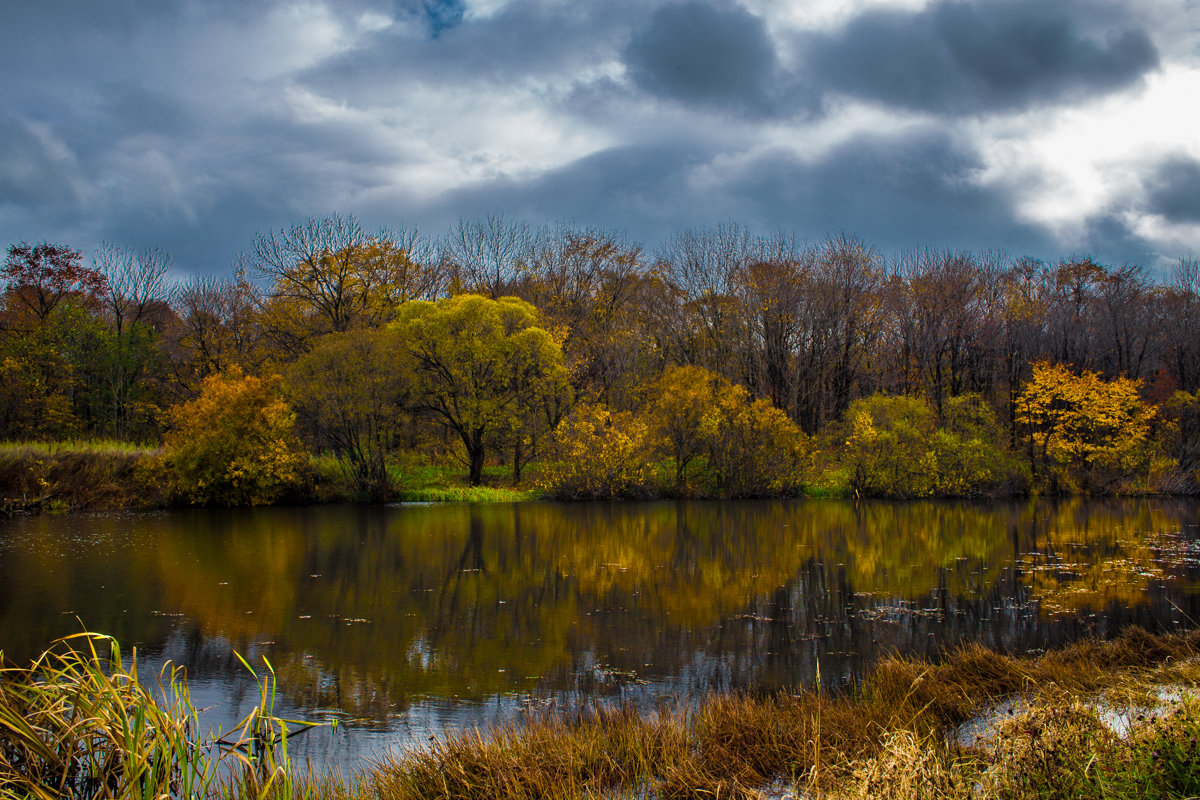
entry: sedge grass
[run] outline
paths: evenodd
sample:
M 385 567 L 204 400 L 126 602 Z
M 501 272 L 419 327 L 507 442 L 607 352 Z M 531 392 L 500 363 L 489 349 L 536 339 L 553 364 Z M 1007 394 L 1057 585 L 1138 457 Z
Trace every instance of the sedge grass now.
M 61 639 L 28 667 L 0 666 L 0 798 L 107 800 L 111 798 L 182 798 L 193 800 L 222 795 L 230 797 L 290 797 L 293 793 L 292 771 L 287 752 L 288 735 L 311 725 L 274 716 L 275 682 L 271 669 L 259 682 L 259 704 L 228 734 L 205 735 L 180 669 L 169 666 L 160 674 L 156 691 L 138 682 L 136 649 L 129 667 L 123 666 L 119 644 L 109 636 L 85 632 Z
M 1200 685 L 1200 633 L 1156 636 L 1134 628 L 1111 642 L 1086 641 L 1036 658 L 1012 658 L 972 644 L 948 653 L 937 663 L 897 657 L 885 659 L 857 686 L 845 691 L 811 690 L 770 694 L 717 693 L 693 703 L 662 703 L 653 710 L 600 706 L 537 716 L 483 730 L 452 731 L 415 750 L 387 755 L 352 778 L 297 776 L 287 753 L 288 723 L 274 718 L 273 680 L 264 680 L 258 707 L 232 738 L 197 746 L 195 715 L 175 672 L 165 677 L 167 704 L 138 689 L 129 672 L 95 654 L 108 639 L 83 635 L 85 645 L 62 656 L 44 656 L 37 670 L 5 674 L 2 723 L 4 756 L 48 787 L 83 787 L 70 797 L 116 797 L 113 780 L 134 787 L 123 796 L 221 796 L 233 798 L 333 798 L 337 800 L 389 800 L 575 798 L 760 798 L 765 787 L 795 787 L 811 798 L 1064 798 L 1107 800 L 1200 796 L 1200 702 L 1189 694 Z M 1128 703 L 1140 710 L 1163 684 L 1180 688 L 1170 708 L 1131 714 L 1127 732 L 1118 734 L 1102 724 L 1098 704 Z M 955 735 L 959 726 L 1016 696 L 1027 702 L 982 743 L 964 744 Z M 218 779 L 213 765 L 222 757 L 234 766 Z M 23 784 L 21 796 L 56 796 L 36 793 Z

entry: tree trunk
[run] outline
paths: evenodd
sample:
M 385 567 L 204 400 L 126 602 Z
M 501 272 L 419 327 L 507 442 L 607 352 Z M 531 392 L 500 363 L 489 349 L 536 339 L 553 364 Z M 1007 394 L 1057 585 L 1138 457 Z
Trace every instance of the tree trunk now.
M 472 486 L 479 486 L 482 482 L 482 472 L 484 464 L 485 447 L 481 441 L 482 437 L 473 437 L 473 441 L 468 443 L 468 455 L 470 459 L 470 466 L 469 481 Z

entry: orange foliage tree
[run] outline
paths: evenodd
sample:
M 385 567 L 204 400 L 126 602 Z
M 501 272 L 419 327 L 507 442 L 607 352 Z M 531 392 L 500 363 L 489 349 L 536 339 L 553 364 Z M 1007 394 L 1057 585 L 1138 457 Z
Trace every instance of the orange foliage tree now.
M 194 504 L 255 505 L 269 502 L 276 497 L 281 487 L 296 479 L 302 459 L 293 435 L 294 414 L 279 394 L 280 376 L 263 378 L 244 375 L 235 368 L 224 374 L 215 374 L 204 379 L 199 398 L 173 407 L 168 413 L 172 427 L 164 440 L 166 459 L 173 470 L 179 492 Z

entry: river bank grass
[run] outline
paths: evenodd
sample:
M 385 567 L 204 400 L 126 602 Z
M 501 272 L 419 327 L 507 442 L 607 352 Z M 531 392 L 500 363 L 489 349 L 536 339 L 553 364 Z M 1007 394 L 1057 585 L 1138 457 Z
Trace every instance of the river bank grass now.
M 10 770 L 0 782 L 22 796 L 110 797 L 157 796 L 162 786 L 176 797 L 335 798 L 342 800 L 418 800 L 484 798 L 821 798 L 827 800 L 943 798 L 1186 798 L 1200 792 L 1200 632 L 1157 636 L 1132 628 L 1111 642 L 1087 641 L 1036 657 L 1011 657 L 971 644 L 933 663 L 898 657 L 883 660 L 858 685 L 842 691 L 808 690 L 770 694 L 713 694 L 694 703 L 663 703 L 653 709 L 597 706 L 543 715 L 489 729 L 450 732 L 424 747 L 365 764 L 357 776 L 311 775 L 288 760 L 283 724 L 271 716 L 272 684 L 267 681 L 250 725 L 241 727 L 237 745 L 219 750 L 234 769 L 217 770 L 210 750 L 196 749 L 195 714 L 185 693 L 168 692 L 171 703 L 135 685 L 129 671 L 104 666 L 94 646 L 43 659 L 41 672 L 7 670 L 0 690 L 0 746 Z
M 577 798 L 586 797 L 725 798 L 802 797 L 825 798 L 1109 798 L 1190 797 L 1200 791 L 1200 704 L 1190 695 L 1200 681 L 1199 636 L 1155 636 L 1134 629 L 1111 643 L 1086 642 L 1037 658 L 1009 658 L 977 645 L 961 648 L 936 665 L 902 658 L 885 659 L 855 690 L 834 693 L 814 691 L 768 695 L 716 694 L 693 706 L 664 706 L 645 714 L 626 707 L 549 716 L 488 731 L 452 733 L 422 750 L 386 759 L 337 793 L 343 799 L 430 800 L 437 798 Z M 989 735 L 967 743 L 957 736 L 961 725 L 979 719 Z M 1105 725 L 1103 714 L 1122 713 L 1124 736 Z M 1177 702 L 1165 706 L 1158 698 L 1162 686 L 1180 694 Z M 1008 716 L 1001 709 L 1015 700 L 1020 711 Z
M 166 500 L 144 467 L 158 453 L 158 449 L 105 440 L 77 440 L 48 442 L 0 442 L 0 513 L 64 511 L 86 508 L 150 508 L 162 506 Z

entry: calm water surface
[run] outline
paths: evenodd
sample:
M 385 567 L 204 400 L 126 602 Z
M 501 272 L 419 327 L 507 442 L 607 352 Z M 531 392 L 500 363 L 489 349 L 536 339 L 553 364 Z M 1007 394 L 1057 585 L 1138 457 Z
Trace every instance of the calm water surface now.
M 342 722 L 297 739 L 298 755 L 351 768 L 364 756 L 419 743 L 448 728 L 491 722 L 549 706 L 615 699 L 643 702 L 725 688 L 847 683 L 887 652 L 929 656 L 968 639 L 1022 654 L 1090 634 L 1109 635 L 1132 623 L 1156 630 L 1192 625 L 1200 616 L 1200 503 L 1153 500 L 1070 501 L 1003 504 L 798 502 L 385 506 L 44 516 L 0 521 L 0 648 L 11 661 L 27 661 L 55 638 L 86 628 L 113 634 L 127 647 L 137 646 L 147 676 L 168 660 L 186 666 L 194 698 L 216 724 L 227 725 L 249 711 L 257 692 L 233 653 L 270 659 L 280 677 L 286 714 Z

